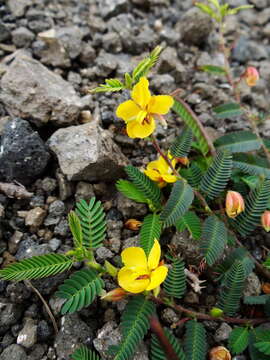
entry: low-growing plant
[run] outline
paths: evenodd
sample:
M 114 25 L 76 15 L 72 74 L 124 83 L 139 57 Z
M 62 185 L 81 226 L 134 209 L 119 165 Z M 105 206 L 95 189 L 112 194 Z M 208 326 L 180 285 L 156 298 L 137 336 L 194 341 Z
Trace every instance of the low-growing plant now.
M 140 138 L 150 140 L 159 157 L 142 170 L 130 165 L 125 168 L 127 179 L 119 179 L 115 185 L 121 193 L 133 201 L 147 204 L 149 211 L 141 223 L 135 219 L 128 220 L 128 227 L 139 229 L 139 246 L 123 250 L 121 256 L 123 267 L 119 267 L 107 261 L 100 265 L 95 259 L 95 250 L 102 245 L 106 235 L 106 221 L 101 202 L 93 198 L 88 202 L 82 199 L 68 217 L 74 248 L 64 254 L 56 253 L 33 257 L 10 265 L 0 271 L 0 276 L 7 280 L 19 281 L 47 277 L 71 269 L 73 264 L 82 260 L 84 267 L 72 273 L 57 290 L 56 296 L 65 300 L 61 310 L 61 314 L 69 314 L 89 306 L 98 295 L 104 300 L 115 301 L 127 298 L 128 302 L 122 316 L 120 326 L 122 337 L 120 344 L 108 349 L 114 360 L 131 359 L 137 347 L 151 327 L 150 356 L 152 360 L 173 359 L 184 360 L 204 360 L 207 355 L 206 329 L 200 320 L 209 320 L 237 325 L 229 336 L 228 346 L 232 354 L 240 354 L 248 348 L 251 359 L 270 359 L 270 331 L 259 326 L 270 319 L 270 295 L 243 296 L 245 281 L 254 268 L 265 278 L 270 279 L 270 256 L 262 263 L 255 259 L 246 248 L 251 233 L 261 225 L 266 231 L 270 231 L 270 165 L 269 142 L 260 137 L 257 125 L 259 114 L 252 113 L 249 108 L 241 103 L 239 81 L 246 81 L 247 86 L 254 86 L 259 76 L 257 70 L 249 66 L 239 79 L 233 77 L 229 62 L 230 55 L 223 36 L 225 18 L 249 7 L 230 8 L 228 4 L 221 5 L 218 0 L 208 0 L 207 4 L 196 3 L 197 7 L 210 16 L 219 25 L 220 49 L 224 55 L 224 67 L 208 65 L 202 66 L 199 70 L 227 78 L 235 101 L 228 104 L 221 104 L 212 110 L 217 118 L 228 118 L 244 114 L 252 129 L 225 134 L 213 142 L 194 112 L 178 94 L 178 90 L 168 95 L 151 95 L 147 74 L 156 63 L 162 50 L 159 46 L 139 63 L 131 74 L 126 73 L 123 81 L 109 78 L 92 92 L 105 92 L 130 91 L 131 98 L 118 106 L 115 114 L 125 122 L 127 135 L 132 138 Z M 159 240 L 167 230 L 188 231 L 191 241 L 197 242 L 201 255 L 200 265 L 187 264 L 173 246 L 163 243 L 163 254 Z M 205 312 L 198 312 L 185 307 L 182 300 L 189 286 L 197 293 L 203 293 L 206 281 L 199 278 L 205 271 L 217 285 L 218 293 L 216 305 Z M 185 126 L 168 149 L 161 149 L 154 133 L 157 121 L 166 126 L 165 116 L 170 110 L 184 122 Z M 169 329 L 163 328 L 158 319 L 158 306 L 166 306 L 178 312 L 181 320 L 173 326 L 185 326 L 185 335 L 182 344 Z M 99 355 L 82 345 L 73 353 L 72 358 L 78 360 L 99 360 Z M 257 318 L 245 317 L 240 308 L 241 301 L 248 307 L 258 305 L 263 309 L 265 316 Z M 230 352 L 220 345 L 210 352 L 212 360 L 222 353 L 229 360 Z M 104 276 L 110 276 L 115 280 L 116 288 L 106 294 Z

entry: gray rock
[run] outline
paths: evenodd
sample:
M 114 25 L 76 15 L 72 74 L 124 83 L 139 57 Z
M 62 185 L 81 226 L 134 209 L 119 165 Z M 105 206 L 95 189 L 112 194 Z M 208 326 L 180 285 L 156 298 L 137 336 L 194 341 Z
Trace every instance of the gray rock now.
M 39 175 L 44 171 L 50 157 L 49 153 L 46 148 L 38 133 L 32 129 L 28 122 L 19 118 L 16 118 L 5 125 L 0 144 L 0 179 L 8 181 L 15 180 L 23 184 L 29 184 Z M 13 94 L 12 98 L 16 98 Z
M 45 192 L 49 193 L 53 192 L 56 188 L 57 187 L 57 183 L 55 179 L 53 178 L 47 177 L 43 179 L 42 178 L 41 187 Z
M 246 281 L 244 292 L 243 291 L 244 296 L 256 296 L 260 295 L 261 291 L 261 284 L 259 279 L 257 275 L 253 272 L 251 272 L 247 278 Z
M 233 328 L 226 323 L 222 323 L 218 329 L 217 329 L 215 333 L 214 338 L 217 343 L 219 343 L 223 341 L 228 340 L 230 334 Z
M 28 349 L 32 347 L 37 341 L 37 326 L 36 321 L 30 318 L 28 318 L 25 323 L 17 338 L 17 344 L 22 346 Z
M 269 3 L 268 0 L 250 0 L 251 3 L 255 5 L 255 7 L 259 9 L 263 9 L 267 7 L 268 5 L 269 7 Z
M 58 182 L 59 192 L 59 198 L 63 201 L 67 199 L 68 197 L 72 195 L 72 186 L 71 184 L 61 172 L 60 169 L 57 169 L 56 173 L 56 177 Z
M 79 27 L 75 26 L 71 26 L 69 27 L 65 27 L 57 28 L 56 31 L 56 37 L 64 48 L 68 55 L 71 59 L 75 59 L 80 53 L 82 49 L 82 37 L 83 35 Z
M 117 63 L 116 59 L 113 54 L 108 53 L 103 50 L 101 50 L 98 57 L 96 58 L 96 62 L 97 66 L 96 73 L 97 76 L 101 76 L 105 77 L 112 73 L 117 67 Z
M 103 246 L 100 247 L 96 250 L 97 258 L 98 261 L 104 261 L 104 260 L 112 258 L 114 256 L 112 252 L 107 248 Z
M 17 304 L 9 303 L 5 300 L 4 299 L 0 299 L 0 327 L 10 326 L 17 323 L 17 322 L 20 318 L 22 314 L 22 307 Z
M 97 333 L 97 336 L 93 341 L 94 346 L 96 349 L 100 354 L 102 358 L 107 359 L 111 359 L 114 357 L 108 355 L 108 348 L 112 345 L 116 345 L 120 343 L 121 337 L 120 331 L 118 327 L 116 322 L 112 321 L 108 321 Z
M 131 37 L 131 43 L 128 47 L 129 52 L 133 53 L 134 54 L 140 54 L 144 51 L 148 51 L 149 48 L 154 48 L 154 47 L 157 43 L 158 39 L 157 34 L 148 25 L 144 25 L 138 35 L 135 35 Z
M 162 315 L 161 316 L 163 320 L 164 321 L 168 324 L 172 324 L 177 322 L 179 319 L 179 315 L 173 310 L 169 308 L 167 308 L 162 311 Z
M 35 34 L 26 28 L 24 27 L 18 27 L 20 28 L 16 28 L 11 34 L 13 43 L 18 47 L 28 47 L 34 39 L 35 38 Z
M 21 346 L 14 344 L 12 344 L 5 349 L 0 356 L 0 360 L 27 360 L 27 355 L 25 351 Z
M 64 129 L 60 129 L 55 132 L 48 141 L 49 147 L 57 156 L 61 170 L 67 177 L 70 180 L 101 181 L 110 181 L 122 175 L 122 166 L 127 165 L 128 161 L 117 146 L 113 141 L 110 132 L 102 129 L 94 122 L 82 125 L 69 127 Z
M 89 200 L 93 197 L 95 196 L 92 184 L 85 182 L 81 181 L 77 183 L 75 197 L 77 202 L 83 199 L 85 200 Z
M 96 57 L 96 53 L 94 48 L 92 47 L 91 43 L 89 43 L 83 42 L 82 45 L 81 53 L 79 58 L 82 63 L 89 66 L 90 65 L 91 65 Z
M 99 4 L 99 9 L 100 13 L 103 18 L 106 18 L 118 15 L 119 13 L 124 12 L 127 10 L 128 1 L 126 0 L 101 0 L 97 3 Z
M 146 205 L 144 204 L 135 203 L 135 202 L 129 199 L 123 195 L 119 192 L 118 191 L 116 200 L 117 202 L 117 208 L 123 215 L 126 219 L 131 218 L 137 218 L 137 217 L 146 215 L 146 214 L 148 210 Z
M 175 80 L 171 75 L 167 74 L 156 74 L 151 83 L 152 88 L 153 86 L 154 91 L 156 91 L 161 94 L 167 94 L 175 90 Z
M 53 122 L 57 125 L 64 125 L 75 122 L 78 117 L 81 104 L 80 100 L 72 86 L 58 75 L 49 70 L 37 61 L 27 56 L 22 55 L 18 56 L 14 60 L 1 80 L 2 93 L 0 95 L 0 99 L 5 105 L 10 114 L 24 118 L 28 118 L 38 126 L 48 123 L 49 121 Z
M 208 15 L 203 13 L 197 8 L 190 8 L 184 15 L 178 23 L 181 36 L 182 39 L 185 43 L 195 45 L 201 45 L 201 43 L 206 41 L 209 35 L 213 28 L 213 23 Z
M 0 22 L 0 42 L 3 42 L 10 38 L 10 32 L 7 27 L 4 23 Z
M 20 242 L 17 253 L 16 254 L 16 260 L 20 260 L 34 256 L 43 255 L 51 252 L 51 249 L 48 244 L 40 244 L 40 245 L 36 243 L 29 237 L 24 240 Z
M 122 243 L 122 250 L 123 250 L 129 247 L 135 247 L 139 246 L 139 237 L 138 235 L 136 236 L 125 239 Z
M 49 207 L 49 214 L 46 218 L 44 222 L 45 225 L 47 226 L 54 225 L 58 224 L 61 218 L 65 211 L 65 205 L 61 200 L 57 200 L 53 202 L 52 202 Z
M 176 232 L 171 241 L 171 245 L 174 245 L 176 248 L 177 254 L 181 255 L 186 259 L 187 263 L 190 263 L 199 265 L 200 261 L 201 261 L 202 257 L 198 241 L 193 241 L 195 240 L 191 239 L 187 231 L 185 231 L 180 233 Z
M 28 226 L 38 227 L 39 226 L 42 224 L 44 219 L 46 215 L 46 210 L 40 207 L 36 207 L 36 208 L 29 210 L 25 218 L 25 224 Z
M 55 226 L 54 230 L 54 234 L 56 235 L 65 236 L 69 233 L 69 227 L 68 223 L 66 219 L 61 219 L 59 223 Z
M 12 282 L 7 286 L 6 290 L 6 294 L 10 299 L 12 303 L 16 304 L 20 304 L 25 302 L 31 295 L 31 290 L 25 286 L 22 282 Z
M 70 314 L 72 315 L 67 315 L 61 318 L 61 328 L 59 332 L 56 337 L 54 345 L 58 357 L 56 358 L 59 360 L 64 360 L 68 359 L 71 354 L 82 344 L 89 344 L 93 337 L 93 330 L 83 321 L 79 318 L 78 314 Z
M 110 53 L 118 53 L 122 51 L 122 45 L 120 36 L 117 33 L 113 32 L 109 32 L 103 36 L 102 40 L 104 49 Z
M 60 246 L 61 244 L 61 240 L 56 238 L 54 238 L 50 240 L 49 243 L 50 248 L 51 246 L 52 251 L 56 251 Z
M 49 325 L 47 321 L 43 320 L 42 320 L 38 323 L 37 328 L 37 335 L 38 341 L 39 341 L 43 342 L 49 340 L 47 339 L 53 334 L 52 329 Z
M 33 1 L 34 0 L 19 0 L 21 1 L 13 0 L 8 0 L 7 4 L 12 14 L 16 17 L 20 17 L 24 15 L 25 11 L 28 6 L 32 5 Z
M 185 295 L 184 300 L 186 303 L 193 304 L 199 304 L 199 298 L 198 294 L 197 294 L 191 290 L 192 291 L 188 291 Z
M 255 41 L 249 40 L 251 39 L 245 36 L 241 36 L 238 40 L 235 47 L 234 48 L 232 54 L 233 59 L 243 64 L 251 60 L 263 60 L 268 58 L 268 56 L 267 49 L 262 45 Z

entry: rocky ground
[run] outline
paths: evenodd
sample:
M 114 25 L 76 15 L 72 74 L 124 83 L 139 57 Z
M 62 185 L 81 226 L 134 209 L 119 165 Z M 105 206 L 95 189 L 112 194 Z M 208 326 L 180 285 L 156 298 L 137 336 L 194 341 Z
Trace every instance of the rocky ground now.
M 138 243 L 136 233 L 122 227 L 126 219 L 133 217 L 140 219 L 147 211 L 146 206 L 133 203 L 115 192 L 114 181 L 122 175 L 122 166 L 131 163 L 136 166 L 143 166 L 156 156 L 148 142 L 129 139 L 122 131 L 122 125 L 114 114 L 117 104 L 123 100 L 122 94 L 103 94 L 89 95 L 87 91 L 108 77 L 122 77 L 125 72 L 131 71 L 139 59 L 158 44 L 166 48 L 152 77 L 151 85 L 154 92 L 167 93 L 181 87 L 185 98 L 212 134 L 246 128 L 247 124 L 241 117 L 217 121 L 212 115 L 212 107 L 230 100 L 230 92 L 225 80 L 196 71 L 196 67 L 207 64 L 222 65 L 224 59 L 217 49 L 217 34 L 211 21 L 192 6 L 192 0 L 0 0 L 0 182 L 18 181 L 34 194 L 28 199 L 15 199 L 0 191 L 0 261 L 1 267 L 13 261 L 54 251 L 62 253 L 68 251 L 72 244 L 67 222 L 67 213 L 78 199 L 94 196 L 102 200 L 107 213 L 108 227 L 107 246 L 97 250 L 98 261 L 117 260 L 121 249 Z M 58 286 L 68 274 L 62 274 L 53 278 L 32 282 L 49 303 L 58 322 L 59 332 L 55 334 L 49 317 L 37 295 L 25 283 L 10 283 L 0 280 L 0 360 L 14 360 L 67 359 L 79 342 L 92 345 L 106 359 L 108 345 L 119 342 L 118 320 L 126 302 L 114 304 L 97 303 L 77 314 L 61 317 L 59 313 L 61 303 L 53 295 Z M 269 0 L 248 0 L 256 7 L 228 19 L 226 34 L 233 47 L 232 61 L 235 74 L 241 74 L 248 64 L 259 68 L 261 79 L 251 93 L 250 88 L 243 88 L 243 100 L 266 115 L 269 111 L 270 71 L 270 5 Z M 183 124 L 170 114 L 168 130 L 157 128 L 157 135 L 164 149 L 180 130 Z M 203 304 L 208 306 L 215 303 L 215 288 L 210 282 L 203 300 L 190 290 L 185 298 L 185 302 L 198 308 Z M 190 263 L 196 261 L 196 244 L 192 244 L 185 234 L 171 235 L 171 241 L 178 244 Z M 226 340 L 231 329 L 228 324 L 205 323 L 214 336 L 208 341 L 210 345 Z M 253 273 L 245 290 L 248 295 L 258 295 L 262 283 Z M 179 318 L 171 309 L 160 311 L 164 324 L 170 325 Z M 259 260 L 262 255 L 255 236 L 251 240 L 250 249 Z M 147 348 L 143 344 L 134 359 L 148 360 Z M 261 132 L 270 137 L 270 121 L 267 117 L 261 124 Z M 232 5 L 247 4 L 245 0 L 227 0 Z M 270 238 L 265 237 L 266 246 L 270 246 Z M 107 290 L 115 286 L 108 281 Z M 241 356 L 234 359 L 247 359 Z

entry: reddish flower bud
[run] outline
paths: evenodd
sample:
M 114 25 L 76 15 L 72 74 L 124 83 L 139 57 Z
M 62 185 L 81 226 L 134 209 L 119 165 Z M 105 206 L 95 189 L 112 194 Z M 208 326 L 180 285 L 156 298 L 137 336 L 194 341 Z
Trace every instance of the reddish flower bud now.
M 256 85 L 259 79 L 259 74 L 256 68 L 254 67 L 248 67 L 245 72 L 243 76 L 244 77 L 246 82 L 249 87 L 252 87 Z
M 245 205 L 244 200 L 241 194 L 235 191 L 228 191 L 226 197 L 226 212 L 229 218 L 234 218 L 239 214 L 245 210 Z
M 229 351 L 229 350 L 222 346 L 217 346 L 212 349 L 209 354 L 209 359 L 212 360 L 231 360 L 231 355 Z
M 176 159 L 178 163 L 180 163 L 185 166 L 187 166 L 189 164 L 189 160 L 188 157 L 179 157 Z
M 261 218 L 261 222 L 262 226 L 266 232 L 269 232 L 270 230 L 270 211 L 268 210 L 267 210 L 262 214 Z
M 270 294 L 270 284 L 268 281 L 266 284 L 265 282 L 262 286 L 262 290 L 264 293 L 265 294 Z
M 119 301 L 123 299 L 126 295 L 127 294 L 125 290 L 119 287 L 109 292 L 104 294 L 101 298 L 102 300 L 111 301 Z
M 139 229 L 141 225 L 143 223 L 135 219 L 128 219 L 125 223 L 125 227 L 128 229 L 135 231 L 139 230 Z

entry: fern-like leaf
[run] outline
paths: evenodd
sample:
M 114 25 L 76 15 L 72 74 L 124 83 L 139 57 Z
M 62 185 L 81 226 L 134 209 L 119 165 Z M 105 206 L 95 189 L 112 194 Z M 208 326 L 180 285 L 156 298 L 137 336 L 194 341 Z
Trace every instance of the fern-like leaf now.
M 175 100 L 172 108 L 177 114 L 185 123 L 192 131 L 194 135 L 197 139 L 201 150 L 205 156 L 209 151 L 209 148 L 207 140 L 206 141 L 205 136 L 202 131 L 196 118 L 196 116 L 186 103 L 182 100 L 178 98 L 178 101 Z
M 188 127 L 186 126 L 183 130 L 183 132 L 177 137 L 173 143 L 170 148 L 170 152 L 173 156 L 177 158 L 186 157 L 188 154 L 190 150 L 192 141 L 192 130 Z
M 250 296 L 244 296 L 243 303 L 249 305 L 264 305 L 266 304 L 269 299 L 270 301 L 270 295 L 264 294 L 266 295 Z
M 77 214 L 73 211 L 71 211 L 68 215 L 68 221 L 71 232 L 73 236 L 73 240 L 75 248 L 79 248 L 82 247 L 83 241 L 83 236 L 81 224 L 80 220 Z
M 267 336 L 266 334 L 265 339 L 256 343 L 255 342 L 255 347 L 261 352 L 266 355 L 270 355 L 270 333 L 268 330 Z
M 161 192 L 159 187 L 149 178 L 135 167 L 129 165 L 129 166 L 125 167 L 125 170 L 129 178 L 136 187 L 145 197 L 148 201 L 149 207 L 153 210 L 159 210 L 161 207 Z
M 231 268 L 228 273 L 226 277 L 224 282 L 224 286 L 221 291 L 220 298 L 217 307 L 222 309 L 224 313 L 230 316 L 234 316 L 239 307 L 242 294 L 244 287 L 246 277 L 245 272 L 243 265 L 240 261 L 236 261 Z
M 105 214 L 103 210 L 102 205 L 100 201 L 96 201 L 96 197 L 92 197 L 89 203 L 83 200 L 76 204 L 76 213 L 81 221 L 81 225 L 83 234 L 83 246 L 90 249 L 94 249 L 100 247 L 105 237 L 106 227 Z
M 94 300 L 97 295 L 100 295 L 101 291 L 104 286 L 104 282 L 99 276 L 97 272 L 93 269 L 83 269 L 72 274 L 69 279 L 66 279 L 63 284 L 59 286 L 59 290 L 56 292 L 56 296 L 67 300 L 62 307 L 61 312 L 63 314 L 69 313 L 73 313 L 80 310 L 84 307 L 89 306 Z
M 181 299 L 184 294 L 186 290 L 186 278 L 185 274 L 184 269 L 185 268 L 183 260 L 177 259 L 173 259 L 172 267 L 170 269 L 164 283 L 164 289 L 167 295 L 180 299 Z
M 167 360 L 167 356 L 164 351 L 160 344 L 160 343 L 157 337 L 153 334 L 151 338 L 151 360 Z M 186 358 L 180 343 L 178 339 L 174 336 L 170 330 L 164 327 L 164 331 L 177 356 L 179 360 L 186 360 Z
M 233 354 L 239 354 L 245 350 L 247 348 L 249 340 L 249 333 L 248 328 L 244 327 L 238 327 L 234 329 L 233 329 L 230 334 L 229 336 L 228 345 L 229 348 Z
M 186 229 L 188 230 L 192 238 L 196 240 L 200 239 L 202 230 L 200 218 L 196 215 L 196 213 L 191 211 L 187 211 L 182 217 L 177 220 L 176 225 L 176 229 L 180 232 L 184 231 Z
M 159 215 L 155 214 L 150 214 L 145 217 L 142 225 L 140 231 L 140 245 L 144 250 L 147 256 L 148 256 L 154 244 L 154 240 L 160 238 L 161 230 L 161 224 Z
M 109 348 L 109 352 L 114 355 L 114 360 L 128 360 L 134 353 L 137 347 L 140 343 L 147 332 L 150 326 L 149 318 L 155 312 L 155 307 L 153 303 L 145 298 L 146 297 L 140 295 L 132 298 L 127 305 L 122 316 L 120 326 L 121 330 L 122 338 L 120 345 L 116 346 L 112 346 Z
M 226 151 L 218 151 L 217 155 L 212 164 L 208 169 L 204 175 L 200 184 L 201 189 L 207 196 L 210 200 L 216 198 L 225 188 L 230 178 L 232 170 L 232 157 L 230 153 Z
M 201 181 L 203 174 L 201 169 L 193 162 L 189 168 L 182 168 L 180 171 L 181 176 L 183 176 L 193 188 L 198 188 L 199 185 Z
M 219 220 L 216 216 L 209 216 L 205 221 L 203 225 L 202 234 L 201 250 L 208 265 L 212 266 L 222 254 L 227 243 L 227 239 L 228 235 L 226 227 L 223 222 Z
M 265 330 L 261 328 L 255 328 L 257 329 L 253 329 L 250 331 L 249 344 L 249 352 L 251 360 L 269 360 L 269 355 L 267 355 L 260 351 L 256 346 L 256 344 L 264 341 L 268 339 L 269 341 L 270 333 L 269 335 L 269 330 Z
M 55 275 L 69 269 L 72 265 L 73 262 L 71 258 L 61 254 L 44 254 L 46 255 L 35 256 L 10 265 L 0 271 L 0 278 L 7 280 L 22 281 L 22 280 L 43 278 Z
M 251 192 L 249 196 L 246 198 L 245 203 L 246 204 L 245 211 L 236 218 L 235 223 L 236 228 L 242 236 L 248 235 L 251 232 L 260 224 L 260 219 L 262 214 L 266 209 L 268 204 L 270 193 L 270 180 L 266 180 L 261 182 L 257 188 Z
M 119 191 L 125 196 L 130 199 L 137 202 L 142 203 L 148 203 L 147 199 L 135 185 L 129 181 L 120 179 L 122 180 L 120 180 L 117 181 L 116 186 L 118 190 Z
M 179 180 L 174 183 L 172 191 L 168 200 L 160 215 L 161 222 L 164 222 L 164 226 L 167 227 L 176 224 L 177 220 L 186 213 L 192 203 L 194 198 L 194 194 L 192 189 L 185 181 Z
M 125 86 L 120 80 L 116 79 L 106 79 L 105 82 L 105 84 L 101 84 L 97 87 L 89 91 L 92 92 L 98 93 L 101 92 L 116 92 L 125 89 Z
M 159 46 L 157 46 L 149 55 L 148 57 L 144 59 L 137 65 L 133 71 L 132 76 L 132 78 L 133 82 L 137 83 L 142 76 L 146 76 L 151 68 L 156 64 L 162 51 L 162 48 Z
M 184 340 L 184 351 L 185 349 L 186 360 L 205 360 L 207 351 L 206 333 L 203 325 L 195 320 L 191 320 L 186 323 L 186 332 Z
M 263 265 L 267 268 L 270 269 L 270 256 L 264 263 Z
M 233 155 L 233 167 L 239 169 L 245 173 L 252 175 L 263 176 L 267 179 L 270 179 L 270 171 L 268 161 L 264 158 L 257 156 L 258 155 L 255 156 L 251 154 L 238 153 Z
M 261 142 L 255 134 L 249 131 L 237 131 L 239 132 L 235 132 L 223 135 L 223 136 L 218 138 L 214 143 L 215 147 L 216 147 L 220 150 L 227 150 L 231 152 L 232 153 L 248 152 L 249 151 L 259 150 L 262 144 Z
M 71 359 L 74 360 L 101 360 L 101 358 L 93 351 L 89 350 L 86 346 L 82 345 L 71 355 Z

